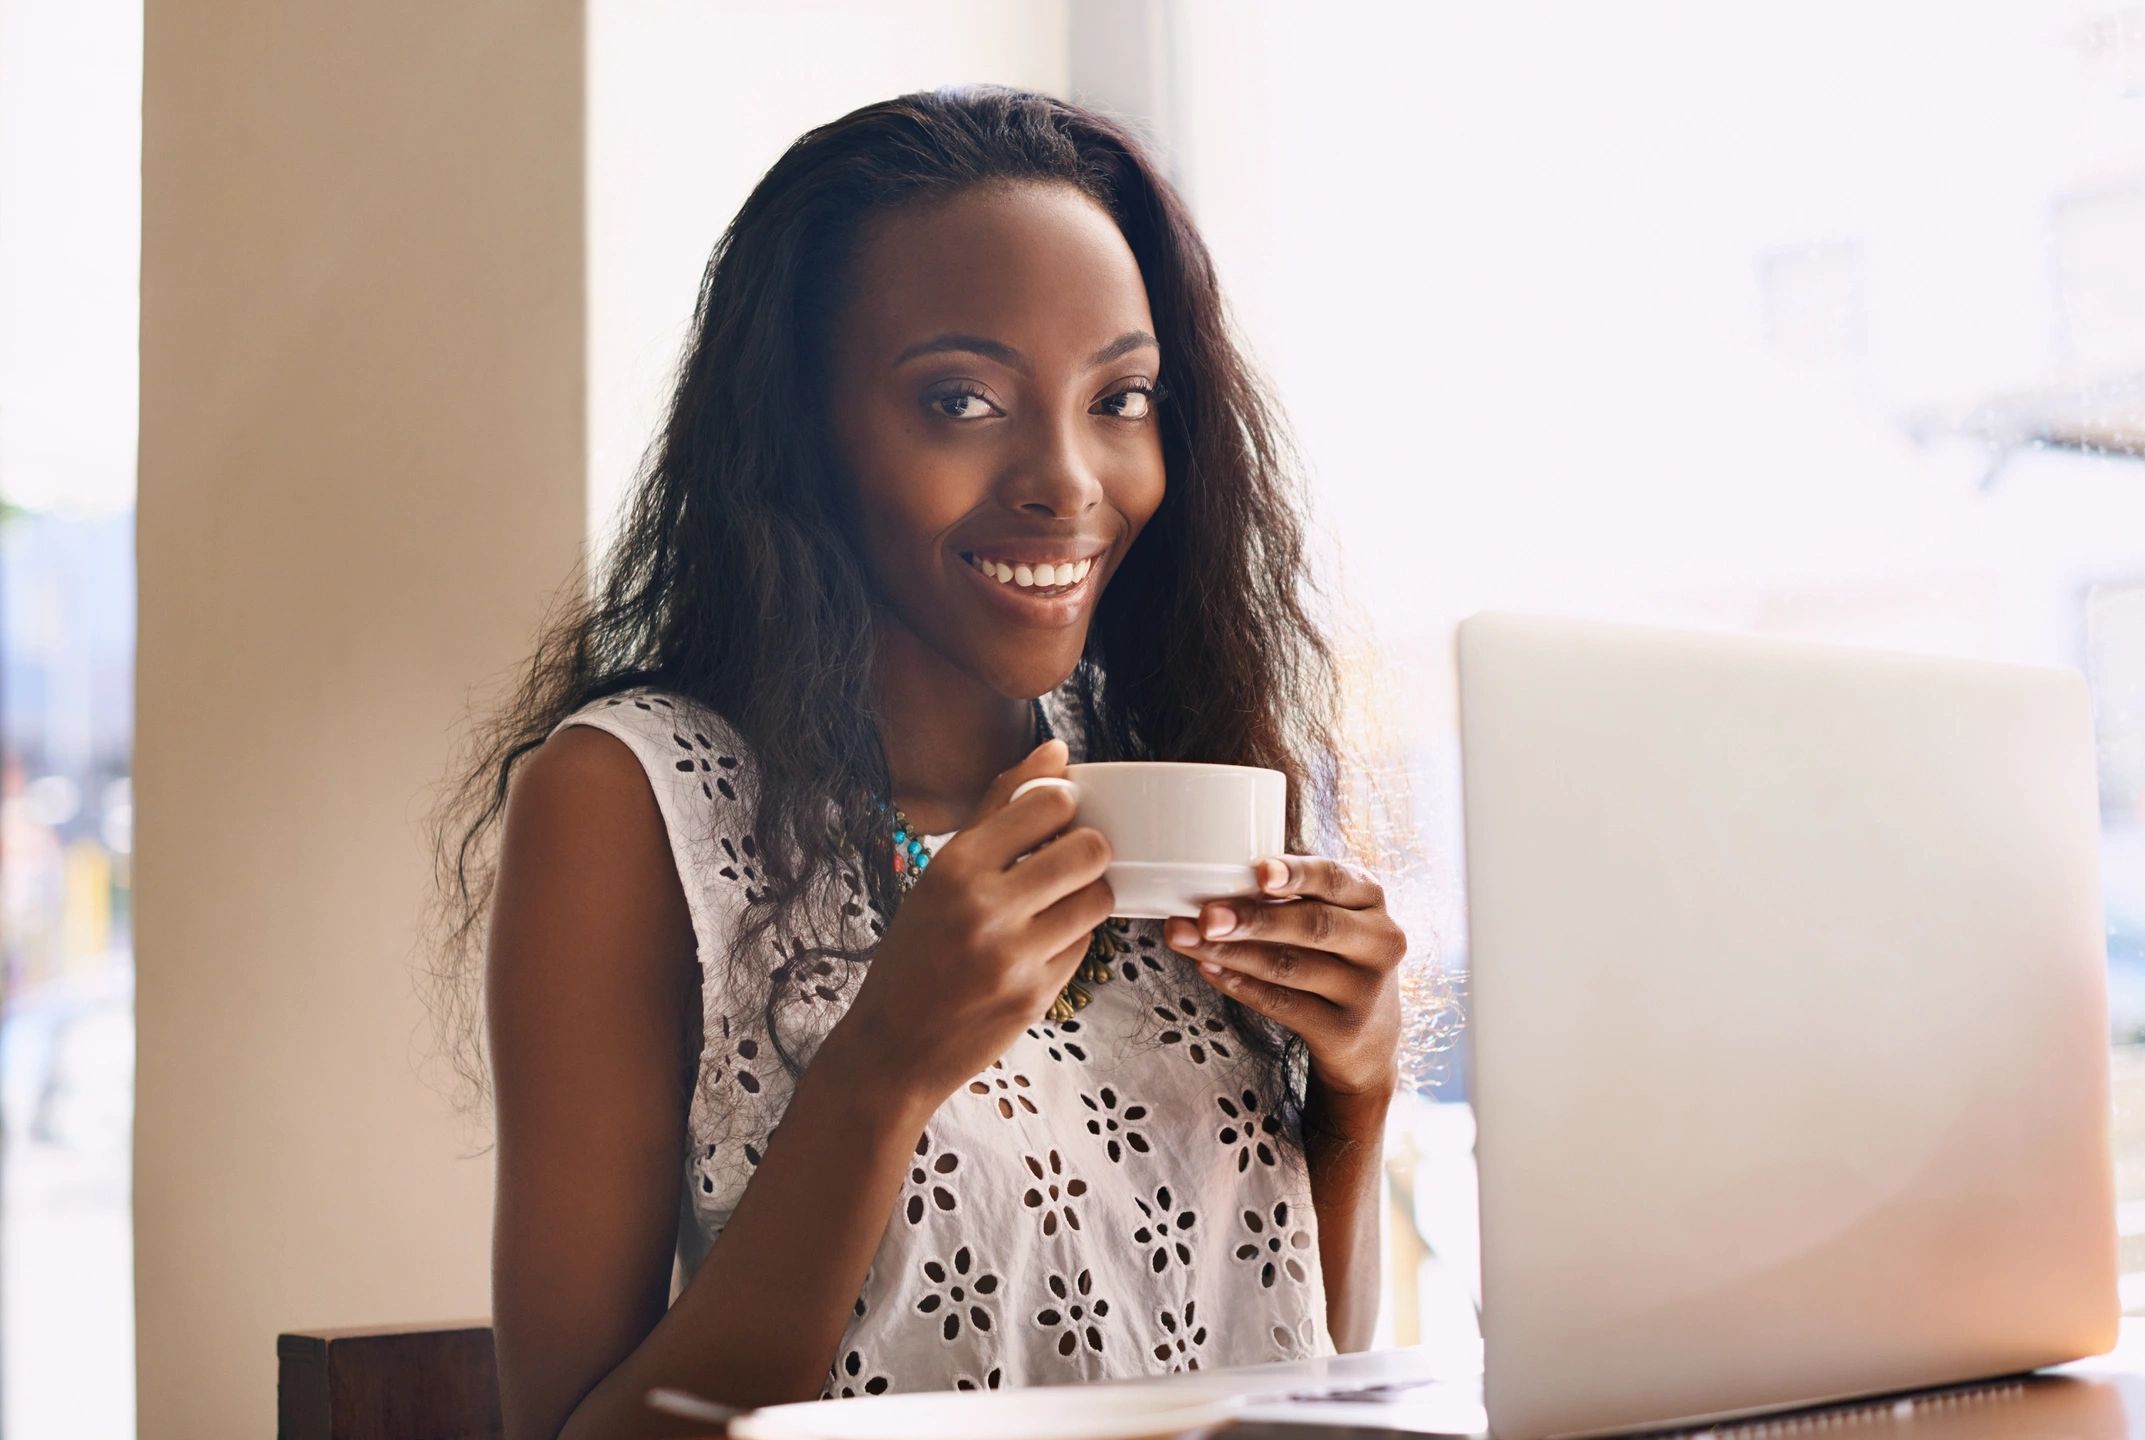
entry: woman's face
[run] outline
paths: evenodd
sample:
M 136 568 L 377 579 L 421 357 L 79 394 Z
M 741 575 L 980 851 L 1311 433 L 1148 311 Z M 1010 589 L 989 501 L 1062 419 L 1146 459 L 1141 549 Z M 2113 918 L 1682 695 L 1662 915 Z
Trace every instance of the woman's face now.
M 1152 391 L 1161 361 L 1141 273 L 1121 232 L 1101 206 L 1067 185 L 973 187 L 945 201 L 886 212 L 865 227 L 834 341 L 830 398 L 834 436 L 858 509 L 866 561 L 885 622 L 897 625 L 987 686 L 1015 699 L 1040 694 L 1061 682 L 1078 662 L 1098 597 L 1164 494 L 1164 461 Z

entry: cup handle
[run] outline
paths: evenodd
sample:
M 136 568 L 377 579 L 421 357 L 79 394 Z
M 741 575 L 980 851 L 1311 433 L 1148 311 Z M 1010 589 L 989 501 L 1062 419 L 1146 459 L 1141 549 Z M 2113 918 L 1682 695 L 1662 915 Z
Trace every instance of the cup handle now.
M 1020 783 L 1008 798 L 1008 805 L 1017 800 L 1027 791 L 1040 786 L 1059 786 L 1069 791 L 1077 804 L 1079 797 L 1079 788 L 1077 783 L 1069 779 L 1057 777 L 1036 777 Z

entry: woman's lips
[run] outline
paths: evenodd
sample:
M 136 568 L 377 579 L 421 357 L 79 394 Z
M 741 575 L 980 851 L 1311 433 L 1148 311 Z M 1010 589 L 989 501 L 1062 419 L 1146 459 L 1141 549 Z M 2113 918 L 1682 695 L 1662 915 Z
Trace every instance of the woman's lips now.
M 1012 582 L 1004 582 L 983 574 L 966 555 L 957 557 L 957 563 L 972 585 L 987 592 L 985 600 L 1000 616 L 1013 623 L 1032 628 L 1060 628 L 1076 621 L 1084 609 L 1091 589 L 1100 580 L 1102 556 L 1097 556 L 1084 577 L 1069 588 L 1056 593 L 1039 595 Z

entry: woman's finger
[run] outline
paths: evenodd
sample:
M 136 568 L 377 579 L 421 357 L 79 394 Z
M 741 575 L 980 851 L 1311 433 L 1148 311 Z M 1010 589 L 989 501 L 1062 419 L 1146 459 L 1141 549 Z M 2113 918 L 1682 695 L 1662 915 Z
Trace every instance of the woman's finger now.
M 1243 940 L 1211 941 L 1190 937 L 1172 921 L 1168 943 L 1198 962 L 1218 964 L 1223 969 L 1277 986 L 1304 990 L 1343 1007 L 1362 1003 L 1375 991 L 1377 973 L 1327 951 L 1280 942 Z
M 1199 937 L 1209 941 L 1260 941 L 1325 952 L 1373 970 L 1397 966 L 1405 951 L 1405 938 L 1381 907 L 1355 911 L 1313 898 L 1284 901 L 1214 901 L 1203 906 L 1197 920 Z
M 1314 1055 L 1344 1038 L 1349 1011 L 1312 991 L 1281 985 L 1221 966 L 1211 971 L 1203 961 L 1200 972 L 1215 987 L 1255 1011 L 1274 1020 L 1301 1036 Z
M 1309 896 L 1346 909 L 1359 910 L 1381 907 L 1384 903 L 1383 887 L 1358 865 L 1325 857 L 1293 854 L 1264 858 L 1256 867 L 1264 893 L 1274 896 Z M 1286 867 L 1285 876 L 1276 873 L 1276 866 Z

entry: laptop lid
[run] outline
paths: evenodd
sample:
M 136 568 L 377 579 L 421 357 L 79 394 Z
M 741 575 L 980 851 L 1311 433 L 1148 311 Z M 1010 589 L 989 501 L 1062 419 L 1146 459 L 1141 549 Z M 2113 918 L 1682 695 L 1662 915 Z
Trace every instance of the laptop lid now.
M 2068 670 L 1486 610 L 1457 627 L 1487 1415 L 1500 1440 L 1663 1426 L 2028 1369 L 2108 1350 L 2119 1318 L 2094 739 L 2084 679 Z

